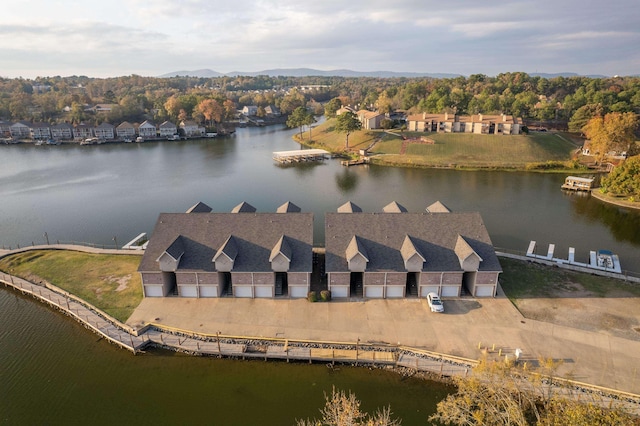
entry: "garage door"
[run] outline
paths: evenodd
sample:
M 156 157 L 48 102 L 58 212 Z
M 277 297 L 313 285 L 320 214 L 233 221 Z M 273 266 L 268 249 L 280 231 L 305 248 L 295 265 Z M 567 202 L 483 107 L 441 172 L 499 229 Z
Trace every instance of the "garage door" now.
M 441 296 L 444 297 L 458 297 L 459 295 L 459 287 L 457 286 L 443 286 L 441 289 Z
M 365 286 L 364 291 L 364 296 L 368 298 L 383 298 L 383 287 L 381 286 Z
M 217 291 L 218 287 L 216 286 L 201 286 L 200 289 L 200 297 L 206 298 L 211 297 L 218 297 Z
M 234 296 L 236 297 L 249 298 L 253 297 L 252 292 L 252 287 L 250 286 L 234 286 L 233 288 Z
M 146 285 L 144 286 L 145 292 L 145 297 L 163 297 L 162 290 L 162 286 L 152 286 Z
M 289 286 L 289 291 L 291 299 L 292 298 L 306 298 L 307 296 L 308 290 L 307 286 Z
M 493 297 L 494 295 L 494 286 L 478 286 L 476 287 L 475 296 L 478 297 Z
M 347 298 L 349 293 L 348 292 L 349 287 L 345 286 L 332 286 L 331 289 L 332 298 Z
M 400 298 L 404 297 L 404 286 L 387 286 L 386 295 L 387 298 Z
M 255 297 L 258 298 L 272 298 L 273 296 L 273 286 L 256 286 L 255 289 Z
M 179 295 L 182 297 L 193 297 L 193 298 L 197 297 L 198 292 L 197 290 L 197 286 L 193 285 L 190 285 L 186 286 L 178 286 L 179 290 Z
M 420 297 L 426 297 L 428 293 L 433 292 L 437 294 L 439 294 L 439 286 L 422 286 L 421 285 L 420 290 L 421 288 Z

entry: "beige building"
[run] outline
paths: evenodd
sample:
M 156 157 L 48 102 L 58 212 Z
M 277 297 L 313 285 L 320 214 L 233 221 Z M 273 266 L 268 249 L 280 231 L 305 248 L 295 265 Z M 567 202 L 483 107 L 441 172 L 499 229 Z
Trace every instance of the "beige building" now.
M 522 125 L 522 119 L 504 114 L 496 115 L 487 115 L 479 114 L 468 116 L 460 116 L 452 113 L 436 114 L 421 113 L 407 116 L 407 130 L 419 132 L 469 133 L 482 134 L 496 134 L 515 135 L 520 134 Z

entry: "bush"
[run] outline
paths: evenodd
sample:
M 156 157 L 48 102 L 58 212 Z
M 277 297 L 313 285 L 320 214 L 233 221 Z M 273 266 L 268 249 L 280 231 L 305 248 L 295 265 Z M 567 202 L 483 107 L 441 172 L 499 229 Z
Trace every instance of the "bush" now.
M 310 291 L 307 296 L 307 300 L 312 303 L 317 301 L 317 295 L 315 291 Z
M 331 299 L 331 292 L 328 290 L 322 290 L 320 294 L 320 297 L 321 301 L 326 302 L 330 301 Z

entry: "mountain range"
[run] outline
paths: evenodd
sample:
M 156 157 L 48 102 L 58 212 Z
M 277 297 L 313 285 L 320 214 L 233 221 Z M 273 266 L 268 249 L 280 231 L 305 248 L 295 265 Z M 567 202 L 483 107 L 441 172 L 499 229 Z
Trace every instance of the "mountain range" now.
M 253 76 L 264 75 L 272 77 L 282 76 L 297 77 L 315 76 L 332 77 L 364 77 L 387 78 L 399 77 L 412 78 L 428 77 L 431 78 L 453 78 L 461 76 L 461 74 L 447 73 L 423 73 L 407 72 L 377 71 L 365 72 L 343 69 L 329 70 L 325 71 L 307 68 L 291 68 L 287 69 L 272 69 L 253 72 L 234 71 L 227 73 L 221 73 L 210 69 L 188 70 L 175 71 L 158 76 L 161 78 L 167 78 L 179 76 L 188 76 L 192 77 L 205 78 L 245 76 Z M 527 73 L 533 77 L 540 77 L 549 79 L 557 77 L 572 77 L 581 76 L 582 74 L 570 72 L 564 72 L 560 73 Z M 605 78 L 608 76 L 600 75 L 585 75 L 585 77 L 596 78 Z

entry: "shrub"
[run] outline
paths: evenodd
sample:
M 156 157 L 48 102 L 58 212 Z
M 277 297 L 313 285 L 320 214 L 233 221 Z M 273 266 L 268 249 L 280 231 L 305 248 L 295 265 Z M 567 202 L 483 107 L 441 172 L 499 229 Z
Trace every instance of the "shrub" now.
M 331 299 L 331 292 L 328 290 L 322 290 L 320 294 L 320 297 L 321 301 L 326 302 L 330 301 Z
M 307 296 L 307 300 L 310 302 L 316 302 L 317 300 L 317 295 L 315 291 L 310 291 Z

